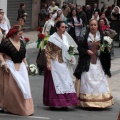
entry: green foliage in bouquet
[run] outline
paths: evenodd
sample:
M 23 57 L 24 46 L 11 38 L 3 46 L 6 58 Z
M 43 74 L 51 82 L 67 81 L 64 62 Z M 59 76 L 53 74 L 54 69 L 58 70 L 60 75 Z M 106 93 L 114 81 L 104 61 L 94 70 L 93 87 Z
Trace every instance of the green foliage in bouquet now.
M 75 54 L 75 47 L 71 46 L 70 46 L 68 50 L 68 54 L 71 55 L 71 56 Z

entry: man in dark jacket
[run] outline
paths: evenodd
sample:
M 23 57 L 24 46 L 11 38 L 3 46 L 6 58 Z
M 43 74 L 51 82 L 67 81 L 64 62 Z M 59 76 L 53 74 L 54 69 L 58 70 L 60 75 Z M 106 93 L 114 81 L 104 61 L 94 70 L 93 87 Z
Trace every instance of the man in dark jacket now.
M 93 15 L 95 11 L 96 12 L 97 11 L 100 16 L 100 9 L 99 9 L 97 4 L 95 2 L 92 12 Z
M 85 11 L 87 18 L 87 23 L 89 23 L 89 21 L 92 17 L 92 10 L 90 5 L 86 5 L 85 10 Z
M 80 19 L 81 17 L 82 20 L 84 25 L 86 26 L 87 24 L 87 17 L 85 12 L 83 11 L 81 6 L 79 4 L 77 7 L 77 13 Z

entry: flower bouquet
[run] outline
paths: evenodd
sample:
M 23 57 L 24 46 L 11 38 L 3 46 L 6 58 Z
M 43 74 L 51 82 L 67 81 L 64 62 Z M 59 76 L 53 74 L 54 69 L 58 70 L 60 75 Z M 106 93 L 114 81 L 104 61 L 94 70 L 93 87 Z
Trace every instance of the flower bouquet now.
M 45 37 L 44 34 L 40 33 L 41 34 L 38 34 L 37 47 L 38 49 L 39 47 L 41 42 L 44 38 Z
M 42 27 L 40 27 L 36 30 L 39 32 L 38 34 L 37 47 L 38 49 L 39 47 L 41 42 L 45 37 L 44 33 L 43 35 L 42 32 Z
M 37 30 L 38 32 L 42 33 L 42 27 L 38 27 Z
M 24 42 L 25 48 L 26 46 L 30 40 L 29 38 L 24 38 Z
M 108 54 L 111 50 L 111 46 L 113 39 L 112 39 L 108 36 L 104 36 L 103 41 L 104 42 L 99 44 L 100 48 L 100 51 L 106 53 L 107 52 Z
M 31 75 L 36 76 L 34 75 L 38 74 L 38 70 L 36 66 L 34 64 L 30 64 L 28 67 L 28 71 L 29 75 Z
M 65 49 L 66 52 L 63 52 L 63 53 L 65 57 L 70 63 L 70 65 L 72 61 L 70 60 L 74 59 L 75 61 L 74 57 L 75 58 L 74 56 L 75 52 L 75 47 L 71 46 L 68 47 L 70 48 L 66 51 Z
M 23 17 L 25 21 L 26 21 L 26 20 L 28 16 L 28 14 L 26 13 L 24 13 L 24 17 Z
M 68 54 L 71 56 L 73 56 L 75 53 L 75 48 L 76 47 L 70 46 L 68 50 Z

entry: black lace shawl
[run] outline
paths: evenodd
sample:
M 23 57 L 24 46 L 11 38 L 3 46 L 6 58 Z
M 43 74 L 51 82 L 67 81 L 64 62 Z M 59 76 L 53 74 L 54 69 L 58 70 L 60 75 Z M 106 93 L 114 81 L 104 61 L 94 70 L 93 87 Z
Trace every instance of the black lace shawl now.
M 23 41 L 20 41 L 20 47 L 19 52 L 11 42 L 9 39 L 5 39 L 1 42 L 0 47 L 0 53 L 3 53 L 7 55 L 11 58 L 14 63 L 21 63 L 24 58 L 25 58 L 26 50 L 24 46 L 24 45 Z
M 87 53 L 88 47 L 87 39 L 89 34 L 89 29 L 86 33 L 85 37 L 84 35 L 84 39 L 83 41 L 79 41 L 78 49 L 79 53 L 78 63 L 75 70 L 74 75 L 77 79 L 80 79 L 81 78 L 81 74 L 84 72 L 88 72 L 89 71 L 90 61 L 90 57 Z M 111 67 L 111 57 L 109 52 L 103 53 L 105 52 L 101 52 L 99 57 L 100 59 L 103 70 L 105 73 L 106 74 L 110 77 L 111 77 L 110 69 Z M 100 42 L 102 43 L 103 41 L 103 34 L 101 30 L 100 32 L 101 40 Z

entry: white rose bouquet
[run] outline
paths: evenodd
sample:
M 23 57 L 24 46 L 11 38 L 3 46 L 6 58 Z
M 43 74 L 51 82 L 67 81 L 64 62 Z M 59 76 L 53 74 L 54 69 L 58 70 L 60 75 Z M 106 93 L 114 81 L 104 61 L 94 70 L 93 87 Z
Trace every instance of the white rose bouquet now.
M 101 43 L 99 44 L 100 48 L 100 51 L 103 52 L 110 52 L 111 50 L 111 45 L 113 41 L 113 39 L 112 39 L 108 36 L 104 36 L 102 45 Z
M 34 75 L 34 77 L 37 73 L 38 75 L 38 70 L 36 66 L 34 64 L 30 64 L 28 68 L 28 71 L 29 75 Z
M 27 19 L 28 15 L 27 13 L 24 13 L 24 17 L 23 17 L 25 21 Z

